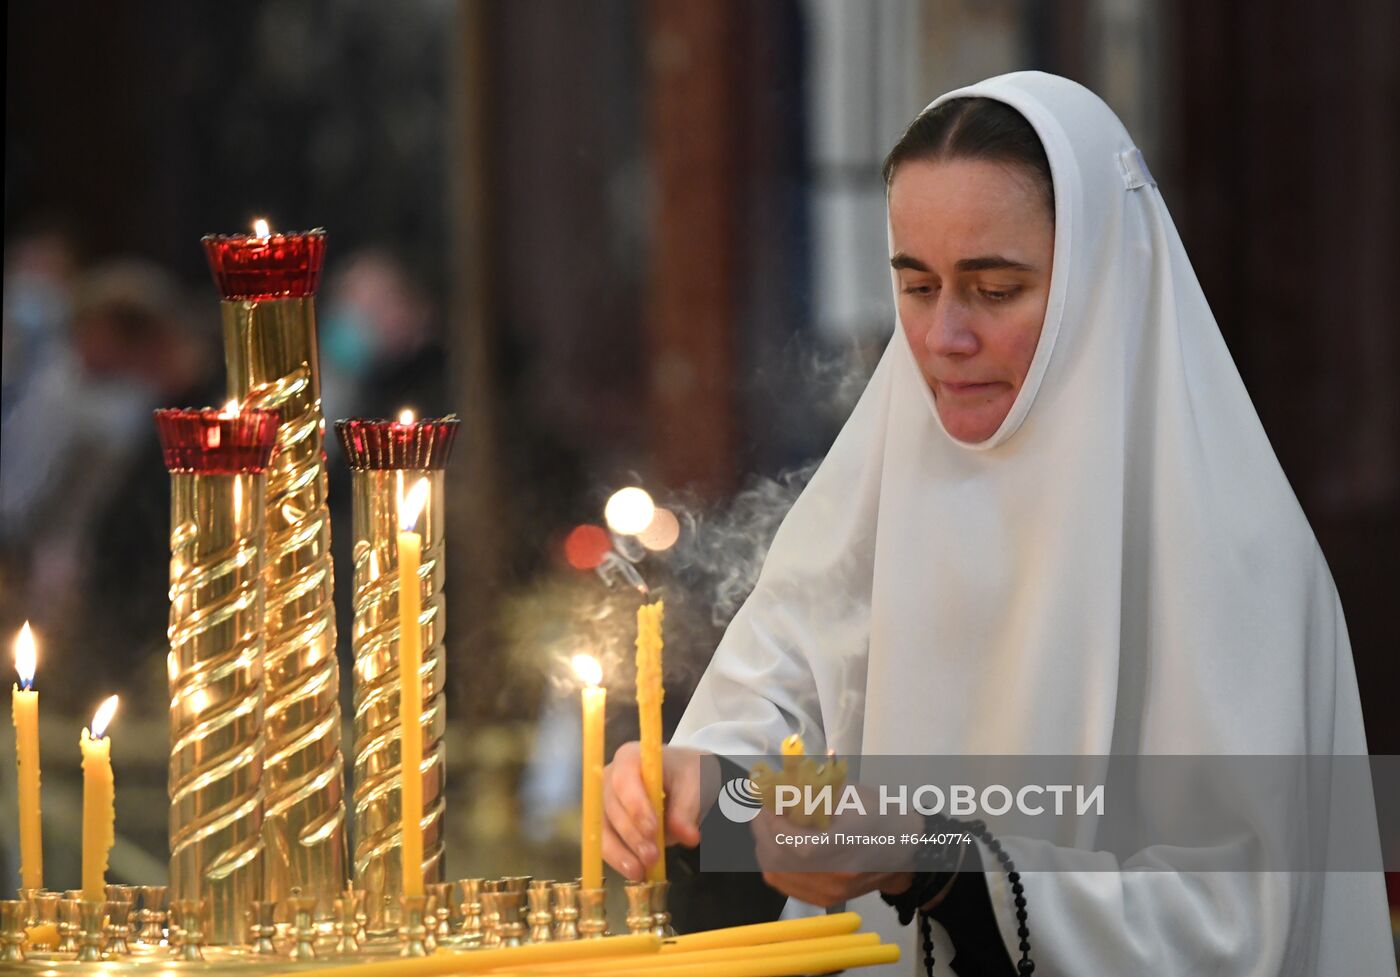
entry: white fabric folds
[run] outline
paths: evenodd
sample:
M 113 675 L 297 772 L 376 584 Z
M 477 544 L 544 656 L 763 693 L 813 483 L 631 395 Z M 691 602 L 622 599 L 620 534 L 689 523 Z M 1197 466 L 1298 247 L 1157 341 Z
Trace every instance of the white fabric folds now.
M 941 97 L 982 96 L 1009 103 L 1035 126 L 1051 162 L 1056 200 L 1054 268 L 1046 321 L 1027 379 L 1001 428 L 984 443 L 959 443 L 946 433 L 899 327 L 855 410 L 775 539 L 755 590 L 732 622 L 673 740 L 731 755 L 771 753 L 786 733 L 801 730 L 812 746 L 858 755 L 1365 754 L 1366 747 L 1351 651 L 1337 593 L 1317 543 L 1265 436 L 1157 188 L 1124 127 L 1100 98 L 1068 79 L 1023 71 L 991 79 Z M 1038 977 L 1145 974 L 1288 975 L 1394 974 L 1382 881 L 1377 873 L 1075 871 L 1097 858 L 1091 829 L 1074 838 L 1007 841 L 1012 858 L 1034 846 L 1063 846 L 1063 870 L 1024 873 Z M 994 872 L 987 880 L 1004 939 L 1014 951 L 1016 925 L 1005 881 Z M 861 900 L 870 921 L 889 931 L 892 913 L 874 900 Z M 917 970 L 920 955 L 910 952 L 898 970 Z

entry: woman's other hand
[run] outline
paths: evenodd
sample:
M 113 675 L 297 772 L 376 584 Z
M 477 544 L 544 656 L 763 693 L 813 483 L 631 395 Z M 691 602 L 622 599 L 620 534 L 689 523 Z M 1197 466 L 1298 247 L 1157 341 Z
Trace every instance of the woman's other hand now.
M 655 845 L 656 821 L 642 777 L 639 742 L 632 741 L 620 747 L 604 771 L 604 829 L 602 847 L 604 860 L 629 880 L 638 881 L 644 876 L 647 867 L 663 856 Z M 700 842 L 701 800 L 700 796 L 702 751 L 682 747 L 668 746 L 663 748 L 663 782 L 666 799 L 666 845 L 679 843 L 692 848 Z

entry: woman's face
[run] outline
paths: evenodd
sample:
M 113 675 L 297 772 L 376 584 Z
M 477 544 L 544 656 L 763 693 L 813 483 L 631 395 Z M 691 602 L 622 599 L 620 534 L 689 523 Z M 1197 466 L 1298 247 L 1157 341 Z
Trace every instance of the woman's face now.
M 994 434 L 1008 413 L 1025 378 L 1036 349 L 1047 306 L 1053 258 L 1054 224 L 1045 195 L 1032 175 L 1017 167 L 986 160 L 905 161 L 897 167 L 888 192 L 894 268 L 898 279 L 897 300 L 902 325 L 921 372 L 932 391 L 943 426 L 955 439 L 979 443 Z

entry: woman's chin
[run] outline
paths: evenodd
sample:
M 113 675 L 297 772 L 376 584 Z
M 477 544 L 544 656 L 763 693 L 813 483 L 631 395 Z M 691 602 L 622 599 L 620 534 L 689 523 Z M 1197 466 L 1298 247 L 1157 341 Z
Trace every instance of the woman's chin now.
M 986 440 L 993 436 L 999 428 L 1008 411 L 999 405 L 988 405 L 976 408 L 945 407 L 942 403 L 938 407 L 940 419 L 945 429 L 950 436 L 964 443 L 978 443 Z

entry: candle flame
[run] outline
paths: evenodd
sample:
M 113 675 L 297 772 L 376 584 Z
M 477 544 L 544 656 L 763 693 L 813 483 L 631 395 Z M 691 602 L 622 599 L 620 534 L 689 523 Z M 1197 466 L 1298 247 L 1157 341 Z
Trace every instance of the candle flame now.
M 400 530 L 409 531 L 413 530 L 427 501 L 430 488 L 429 480 L 425 477 L 420 477 L 406 495 L 401 498 L 399 509 L 400 517 Z
M 270 227 L 268 221 L 263 218 L 256 218 L 253 223 L 253 228 L 254 236 L 260 238 L 268 238 L 270 235 Z
M 415 412 L 410 408 L 405 408 L 399 413 L 398 418 L 399 423 L 405 425 L 410 425 L 414 423 L 415 419 Z
M 621 535 L 634 535 L 643 531 L 650 525 L 655 514 L 655 505 L 650 495 L 644 490 L 638 487 L 628 487 L 619 490 L 610 497 L 605 506 L 604 515 L 608 526 L 615 532 Z
M 577 677 L 589 687 L 596 687 L 602 682 L 602 668 L 597 659 L 590 655 L 580 653 L 573 656 L 571 660 L 571 665 Z
M 90 729 L 90 736 L 94 739 L 99 739 L 103 737 L 116 712 L 119 699 L 118 695 L 112 695 L 101 704 L 95 714 Z
M 240 412 L 240 404 L 237 398 L 230 398 L 224 405 L 219 414 L 220 418 L 234 418 L 238 416 Z
M 36 646 L 30 623 L 25 621 L 15 640 L 14 649 L 16 668 L 23 689 L 28 690 L 31 686 L 35 674 L 37 657 Z
M 372 549 L 369 553 L 367 567 L 370 580 L 377 580 L 380 575 L 380 569 L 376 551 Z

